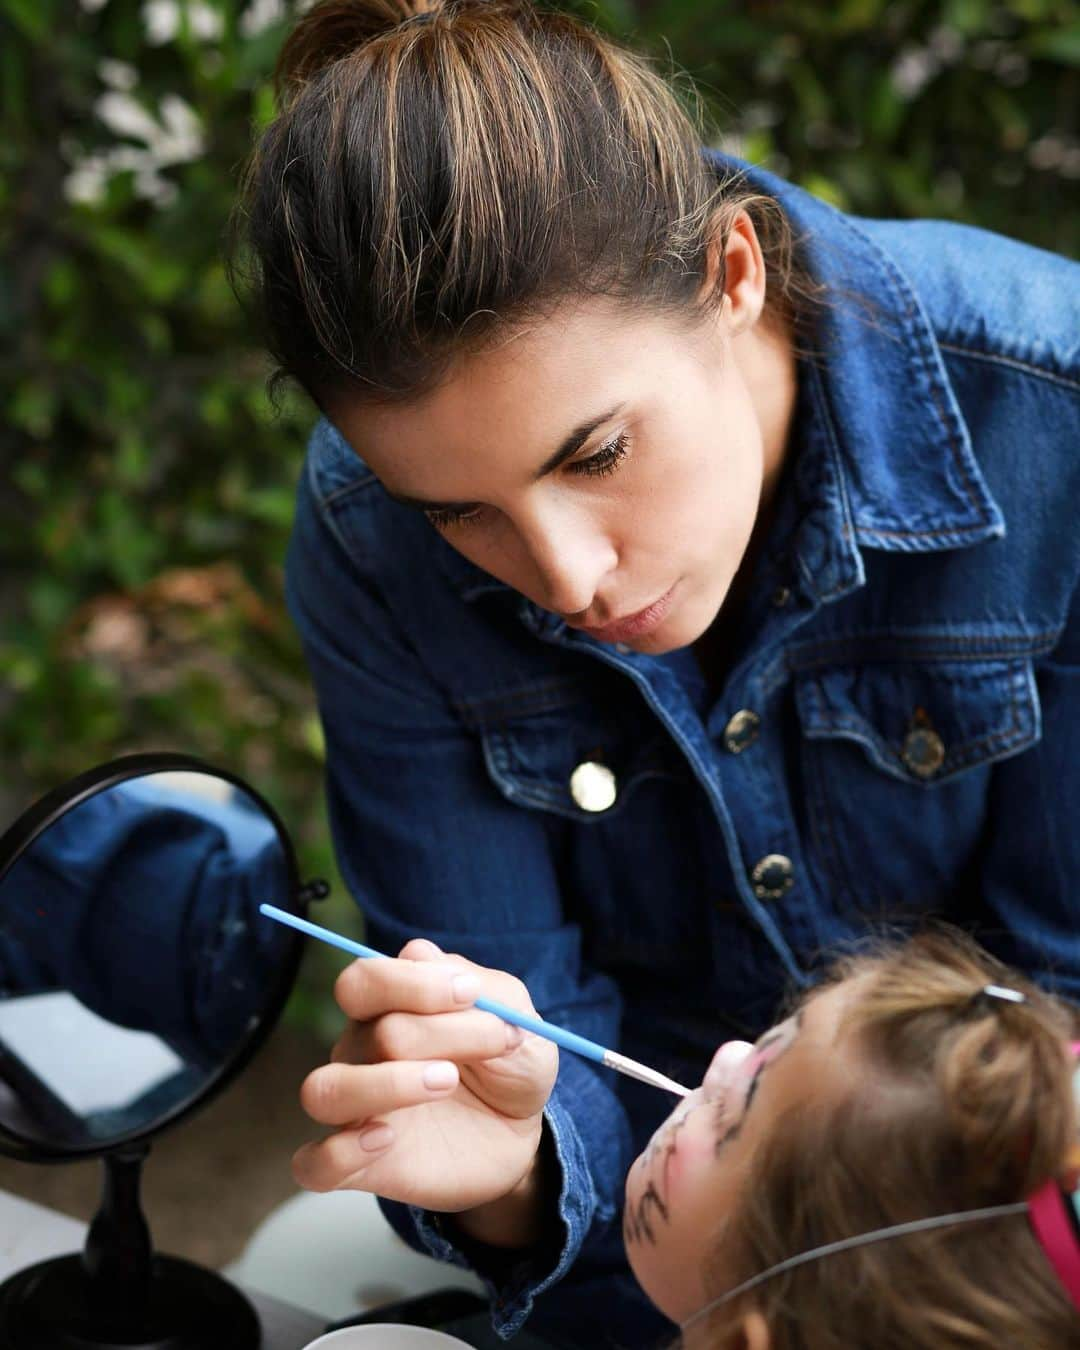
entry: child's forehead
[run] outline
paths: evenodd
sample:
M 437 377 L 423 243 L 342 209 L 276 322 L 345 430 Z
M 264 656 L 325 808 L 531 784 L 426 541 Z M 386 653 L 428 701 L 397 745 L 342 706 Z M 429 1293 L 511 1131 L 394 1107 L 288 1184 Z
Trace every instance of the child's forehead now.
M 854 1037 L 850 1034 L 850 1016 L 869 987 L 871 976 L 867 971 L 843 979 L 827 982 L 813 988 L 802 998 L 789 1019 L 797 1022 L 798 1028 L 791 1047 L 793 1058 L 805 1072 L 813 1069 L 813 1077 L 807 1076 L 807 1086 L 817 1094 L 830 1085 L 842 1090 L 856 1077 Z
M 850 1015 L 873 986 L 875 975 L 873 969 L 856 969 L 843 977 L 827 979 L 807 990 L 797 1003 L 795 1011 L 804 1025 L 810 1024 L 817 1038 L 835 1039 L 842 1034 Z

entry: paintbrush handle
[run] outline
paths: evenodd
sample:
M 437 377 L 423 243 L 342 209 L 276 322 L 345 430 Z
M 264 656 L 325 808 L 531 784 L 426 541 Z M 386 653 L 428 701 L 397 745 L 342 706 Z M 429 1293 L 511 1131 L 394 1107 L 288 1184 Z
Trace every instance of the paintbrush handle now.
M 561 1047 L 621 1073 L 680 1096 L 688 1095 L 689 1090 L 654 1070 L 575 1033 L 491 999 L 480 996 L 475 1000 L 473 1006 L 482 1011 L 488 1012 L 554 1043 Z M 261 904 L 259 908 L 262 914 L 361 958 L 386 958 L 384 954 L 272 905 Z

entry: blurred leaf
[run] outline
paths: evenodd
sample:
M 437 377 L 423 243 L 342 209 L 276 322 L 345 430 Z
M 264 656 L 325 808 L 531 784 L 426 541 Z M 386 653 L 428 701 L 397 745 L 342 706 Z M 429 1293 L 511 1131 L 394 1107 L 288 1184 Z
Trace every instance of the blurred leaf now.
M 51 5 L 45 0 L 0 0 L 0 13 L 8 18 L 27 36 L 36 40 L 43 39 L 48 32 L 51 19 Z
M 834 206 L 842 210 L 848 208 L 846 196 L 841 187 L 832 180 L 819 173 L 810 173 L 802 176 L 800 184 L 804 189 Z
M 1034 33 L 1025 44 L 1025 48 L 1030 56 L 1055 61 L 1075 67 L 1080 67 L 1080 22 L 1074 22 L 1068 26 L 1044 30 Z
M 897 93 L 892 77 L 888 72 L 882 72 L 873 81 L 866 110 L 866 128 L 874 140 L 884 145 L 891 144 L 906 115 L 906 106 Z

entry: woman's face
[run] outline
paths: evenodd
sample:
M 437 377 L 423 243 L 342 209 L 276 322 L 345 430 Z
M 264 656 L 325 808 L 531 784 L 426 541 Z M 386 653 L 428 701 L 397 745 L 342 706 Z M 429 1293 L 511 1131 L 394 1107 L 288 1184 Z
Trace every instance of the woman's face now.
M 672 1112 L 631 1167 L 626 1184 L 624 1238 L 630 1265 L 643 1289 L 666 1315 L 680 1324 L 706 1304 L 710 1297 L 704 1277 L 724 1216 L 735 1206 L 754 1152 L 767 1135 L 771 1121 L 846 1079 L 843 1061 L 836 1048 L 837 1024 L 841 1005 L 850 994 L 850 981 L 816 991 L 795 1014 L 762 1036 L 755 1045 L 731 1041 L 718 1048 L 703 1083 Z
M 461 360 L 435 391 L 405 406 L 356 405 L 334 411 L 335 423 L 391 494 L 422 510 L 453 547 L 492 576 L 599 639 L 656 654 L 692 643 L 715 618 L 742 558 L 761 503 L 778 474 L 795 390 L 789 343 L 760 322 L 764 278 L 752 226 L 730 234 L 724 307 L 691 330 L 654 315 L 630 315 L 602 297 L 560 311 L 494 347 Z

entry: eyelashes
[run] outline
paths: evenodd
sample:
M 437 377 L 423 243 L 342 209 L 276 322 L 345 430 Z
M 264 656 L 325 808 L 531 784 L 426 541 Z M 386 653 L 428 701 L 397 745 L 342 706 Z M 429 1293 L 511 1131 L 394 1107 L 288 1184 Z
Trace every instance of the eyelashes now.
M 628 452 L 628 435 L 624 431 L 604 445 L 592 456 L 584 460 L 570 463 L 566 466 L 570 471 L 592 476 L 602 477 L 615 472 Z
M 629 438 L 627 432 L 622 432 L 597 450 L 595 454 L 584 460 L 571 461 L 565 465 L 566 471 L 582 476 L 599 478 L 615 473 L 628 453 Z M 478 522 L 482 518 L 484 507 L 478 506 L 464 511 L 442 508 L 427 508 L 424 513 L 429 522 L 439 529 L 462 527 Z
M 478 507 L 473 508 L 466 512 L 459 512 L 448 509 L 431 507 L 424 510 L 424 514 L 430 523 L 438 529 L 444 529 L 468 524 L 478 519 L 482 508 Z

